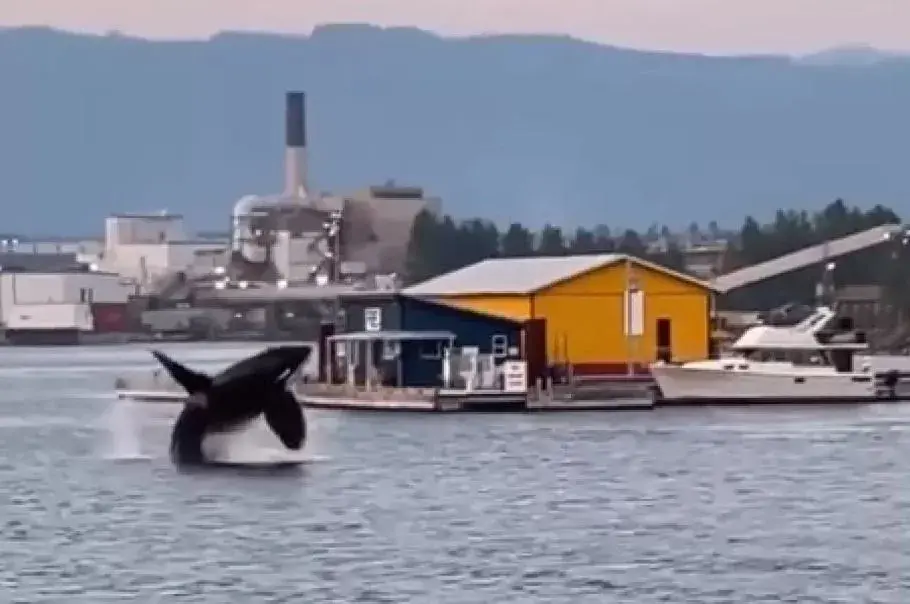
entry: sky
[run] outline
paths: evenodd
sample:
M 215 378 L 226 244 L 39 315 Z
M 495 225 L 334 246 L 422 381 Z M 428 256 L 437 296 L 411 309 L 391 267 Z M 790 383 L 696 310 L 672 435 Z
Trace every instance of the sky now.
M 627 47 L 715 54 L 772 53 L 801 54 L 844 45 L 868 45 L 887 50 L 910 50 L 910 0 L 0 0 L 0 26 L 45 25 L 74 31 L 104 33 L 113 31 L 149 38 L 204 38 L 223 30 L 250 30 L 308 34 L 316 24 L 345 22 L 371 23 L 383 26 L 416 26 L 446 35 L 466 35 L 490 33 L 561 33 L 592 41 Z

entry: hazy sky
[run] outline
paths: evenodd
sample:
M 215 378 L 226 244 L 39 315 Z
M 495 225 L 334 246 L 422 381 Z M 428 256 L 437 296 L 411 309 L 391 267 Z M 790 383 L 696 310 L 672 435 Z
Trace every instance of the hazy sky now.
M 763 52 L 801 53 L 844 44 L 867 44 L 886 49 L 910 49 L 910 0 L 0 0 L 0 25 L 42 24 L 73 30 L 104 33 L 112 30 L 154 38 L 206 37 L 220 30 L 256 30 L 308 33 L 314 25 L 330 22 L 366 22 L 382 25 L 412 25 L 454 35 L 496 32 L 538 32 L 565 33 L 586 39 L 623 46 L 717 53 Z

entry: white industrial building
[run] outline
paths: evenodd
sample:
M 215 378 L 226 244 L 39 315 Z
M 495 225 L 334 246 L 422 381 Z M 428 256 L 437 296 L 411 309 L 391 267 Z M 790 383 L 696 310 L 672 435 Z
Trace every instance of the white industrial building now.
M 118 274 L 135 282 L 139 287 L 140 292 L 145 293 L 157 290 L 161 282 L 179 271 L 192 275 L 210 274 L 216 266 L 224 266 L 227 241 L 203 241 L 190 239 L 186 233 L 183 216 L 159 212 L 159 214 L 119 214 L 110 216 L 106 219 L 104 248 L 93 262 L 99 270 Z
M 97 305 L 126 305 L 129 297 L 135 293 L 135 283 L 116 274 L 93 272 L 72 273 L 2 272 L 0 276 L 0 325 L 4 331 L 39 331 L 62 330 L 91 331 L 95 330 L 93 308 Z

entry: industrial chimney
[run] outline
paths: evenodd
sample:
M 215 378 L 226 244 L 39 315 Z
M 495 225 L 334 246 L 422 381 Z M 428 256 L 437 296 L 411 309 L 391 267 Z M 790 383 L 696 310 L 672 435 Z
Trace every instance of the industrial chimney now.
M 307 160 L 306 139 L 305 92 L 287 92 L 286 97 L 286 141 L 285 174 L 285 196 L 305 198 L 307 194 Z

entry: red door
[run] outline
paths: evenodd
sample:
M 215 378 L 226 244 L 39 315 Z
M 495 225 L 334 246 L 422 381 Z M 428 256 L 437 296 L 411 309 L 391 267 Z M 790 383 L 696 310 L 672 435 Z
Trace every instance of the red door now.
M 533 386 L 538 378 L 546 380 L 548 362 L 547 355 L 546 320 L 542 318 L 528 319 L 524 324 L 523 331 L 521 357 L 527 364 L 527 374 L 529 386 Z

